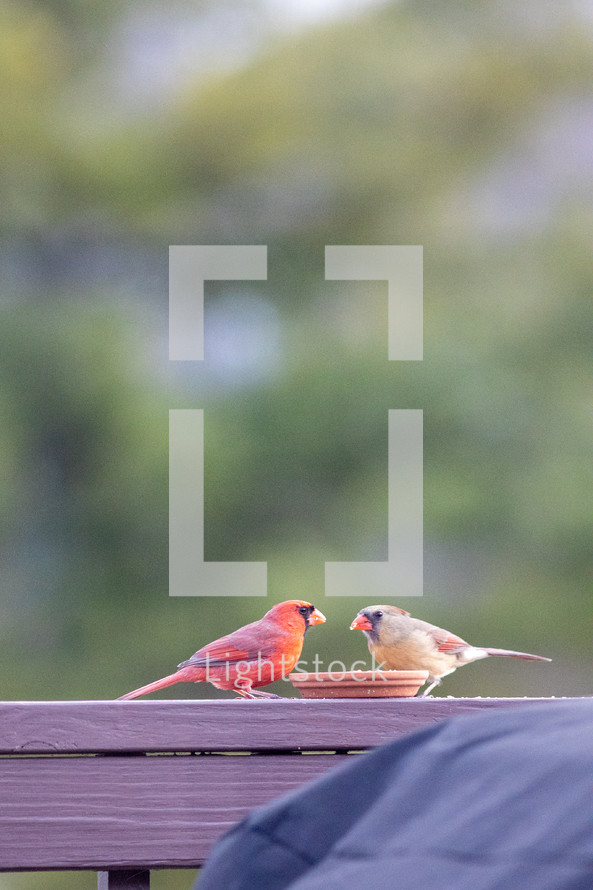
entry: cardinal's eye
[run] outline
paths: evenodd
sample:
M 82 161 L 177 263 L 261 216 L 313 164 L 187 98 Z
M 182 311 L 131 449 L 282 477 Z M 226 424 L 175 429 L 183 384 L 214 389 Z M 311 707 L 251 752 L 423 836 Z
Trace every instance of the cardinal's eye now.
M 309 607 L 302 606 L 299 609 L 300 614 L 304 616 L 308 616 L 310 612 L 310 611 Z
M 383 615 L 383 611 L 379 610 L 376 610 L 374 614 L 375 618 L 381 618 Z

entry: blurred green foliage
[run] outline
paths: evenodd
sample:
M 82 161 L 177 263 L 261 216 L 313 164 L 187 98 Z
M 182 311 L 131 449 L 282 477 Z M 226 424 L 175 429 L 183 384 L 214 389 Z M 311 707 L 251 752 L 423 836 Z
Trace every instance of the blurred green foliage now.
M 592 23 L 578 3 L 447 0 L 387 3 L 369 14 L 299 32 L 275 34 L 257 3 L 248 7 L 268 37 L 240 67 L 181 76 L 166 92 L 126 81 L 125 40 L 133 40 L 135 20 L 149 13 L 217 23 L 214 3 L 131 3 L 0 1 L 0 252 L 2 283 L 0 310 L 0 632 L 1 696 L 6 699 L 110 698 L 167 672 L 207 641 L 261 615 L 274 602 L 294 596 L 312 600 L 329 619 L 308 636 L 303 657 L 350 662 L 367 654 L 362 636 L 346 630 L 357 609 L 376 601 L 370 589 L 354 600 L 323 597 L 324 561 L 382 559 L 387 553 L 387 409 L 419 406 L 425 413 L 425 597 L 398 604 L 475 642 L 552 655 L 553 665 L 480 664 L 447 679 L 444 695 L 588 695 L 591 642 L 591 228 L 593 220 L 591 97 Z M 206 408 L 206 559 L 264 559 L 270 568 L 268 600 L 167 597 L 168 408 Z M 268 281 L 206 285 L 206 361 L 185 368 L 167 361 L 167 247 L 171 244 L 268 244 Z M 421 363 L 388 363 L 385 285 L 323 281 L 324 244 L 424 244 L 425 270 L 425 360 Z M 168 696 L 218 696 L 213 689 L 175 687 Z M 0 887 L 34 887 L 33 877 L 0 878 Z M 246 342 L 260 322 L 265 327 L 254 355 Z M 145 46 L 147 72 L 156 47 Z

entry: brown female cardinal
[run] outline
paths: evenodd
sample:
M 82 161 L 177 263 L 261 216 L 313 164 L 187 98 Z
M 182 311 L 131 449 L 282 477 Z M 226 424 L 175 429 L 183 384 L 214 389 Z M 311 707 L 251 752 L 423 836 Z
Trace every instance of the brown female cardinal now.
M 349 628 L 361 630 L 367 638 L 369 650 L 384 669 L 396 670 L 429 670 L 427 681 L 429 685 L 423 693 L 425 697 L 436 685 L 440 684 L 443 677 L 454 672 L 459 667 L 489 656 L 510 656 L 528 660 L 551 661 L 551 659 L 536 655 L 511 650 L 477 647 L 472 646 L 459 637 L 425 621 L 411 617 L 408 612 L 393 605 L 376 605 L 361 609 Z
M 247 698 L 258 696 L 275 698 L 279 696 L 253 689 L 280 679 L 292 670 L 301 654 L 305 633 L 309 626 L 322 623 L 327 619 L 307 601 L 290 600 L 275 605 L 262 618 L 212 642 L 199 649 L 190 659 L 181 663 L 175 673 L 123 695 L 120 699 L 132 699 L 180 682 L 210 682 L 215 688 L 233 690 Z

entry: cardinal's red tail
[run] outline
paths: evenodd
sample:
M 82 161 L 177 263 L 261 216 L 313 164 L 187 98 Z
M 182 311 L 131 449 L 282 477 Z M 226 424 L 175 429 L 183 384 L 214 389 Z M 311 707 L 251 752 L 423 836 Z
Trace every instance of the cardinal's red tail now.
M 545 657 L 527 653 L 503 649 L 486 648 L 485 650 L 489 656 L 506 656 L 519 658 L 527 660 L 537 660 L 550 662 L 552 659 Z
M 129 700 L 158 690 L 182 681 L 188 680 L 186 671 L 181 670 L 171 675 L 165 677 L 120 696 L 117 700 Z

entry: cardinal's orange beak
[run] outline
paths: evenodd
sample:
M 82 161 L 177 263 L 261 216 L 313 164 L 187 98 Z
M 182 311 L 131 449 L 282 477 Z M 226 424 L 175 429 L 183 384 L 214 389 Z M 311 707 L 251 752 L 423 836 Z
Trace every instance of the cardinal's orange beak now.
M 373 626 L 367 617 L 363 614 L 358 614 L 350 625 L 350 629 L 363 631 L 366 630 L 372 630 Z
M 308 618 L 309 625 L 312 625 L 324 623 L 326 620 L 325 616 L 318 610 L 314 609 Z

